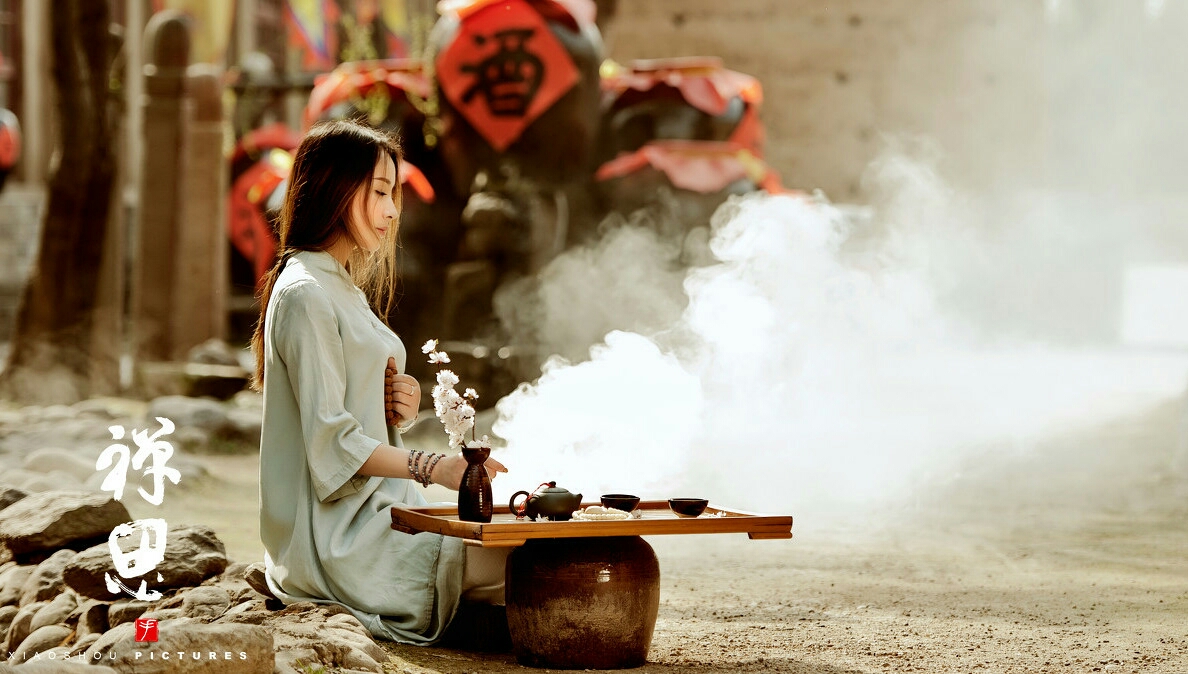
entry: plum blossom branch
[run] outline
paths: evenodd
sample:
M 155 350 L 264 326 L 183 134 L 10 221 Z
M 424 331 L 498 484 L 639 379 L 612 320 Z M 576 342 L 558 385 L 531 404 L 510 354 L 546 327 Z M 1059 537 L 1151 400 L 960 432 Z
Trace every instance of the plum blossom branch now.
M 471 448 L 481 447 L 490 448 L 488 436 L 484 435 L 481 440 L 475 437 L 475 410 L 470 401 L 477 400 L 479 396 L 473 388 L 467 388 L 462 395 L 454 389 L 461 381 L 452 370 L 442 369 L 437 374 L 437 383 L 432 390 L 435 413 L 444 426 L 449 438 L 451 448 L 459 449 L 465 446 Z M 427 354 L 429 364 L 443 364 L 451 362 L 447 352 L 437 350 L 438 340 L 429 340 L 422 347 L 422 353 Z M 471 442 L 464 441 L 468 431 L 471 435 Z

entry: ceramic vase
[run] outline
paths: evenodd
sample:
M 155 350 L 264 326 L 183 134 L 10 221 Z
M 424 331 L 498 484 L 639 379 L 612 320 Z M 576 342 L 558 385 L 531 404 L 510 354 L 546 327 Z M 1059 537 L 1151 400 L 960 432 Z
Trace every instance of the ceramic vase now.
M 493 508 L 491 482 L 484 464 L 490 453 L 490 448 L 463 448 L 462 453 L 467 463 L 458 491 L 458 518 L 463 521 L 486 523 L 491 521 Z

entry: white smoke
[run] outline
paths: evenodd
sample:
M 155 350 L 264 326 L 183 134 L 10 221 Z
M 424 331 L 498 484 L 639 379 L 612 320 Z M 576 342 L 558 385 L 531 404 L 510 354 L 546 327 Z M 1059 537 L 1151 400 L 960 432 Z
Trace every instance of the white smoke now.
M 696 495 L 724 505 L 791 514 L 810 526 L 835 513 L 865 517 L 895 505 L 910 503 L 987 453 L 1027 455 L 1045 437 L 1126 414 L 1183 391 L 1188 358 L 1173 354 L 1128 353 L 1112 349 L 1062 348 L 1012 341 L 1009 330 L 989 335 L 966 317 L 979 315 L 979 306 L 951 312 L 937 300 L 962 287 L 964 275 L 983 278 L 995 272 L 1008 281 L 1012 271 L 979 256 L 983 240 L 960 214 L 969 204 L 947 188 L 927 165 L 896 155 L 875 164 L 875 207 L 845 210 L 818 198 L 753 196 L 732 200 L 714 216 L 709 246 L 716 261 L 686 271 L 683 298 L 641 281 L 640 274 L 598 275 L 599 247 L 566 253 L 545 273 L 552 286 L 541 320 L 550 326 L 589 320 L 590 278 L 599 277 L 598 296 L 617 298 L 617 328 L 592 348 L 585 362 L 551 359 L 540 379 L 500 401 L 494 431 L 508 443 L 500 457 L 514 472 L 498 486 L 509 491 L 552 480 L 591 499 L 605 492 L 634 492 L 648 500 Z M 629 266 L 667 268 L 671 255 L 654 256 L 663 245 L 636 249 Z M 679 319 L 658 328 L 649 318 L 679 313 Z M 581 290 L 564 302 L 565 288 Z
M 662 353 L 655 343 L 640 335 L 617 331 L 606 335 L 605 342 L 592 348 L 590 361 L 571 365 L 559 357 L 548 360 L 541 377 L 532 387 L 524 387 L 499 402 L 500 418 L 494 430 L 511 443 L 508 459 L 518 466 L 517 477 L 532 470 L 540 479 L 532 484 L 512 484 L 514 480 L 500 481 L 530 491 L 538 483 L 552 479 L 592 500 L 613 490 L 646 494 L 664 493 L 688 468 L 694 456 L 688 450 L 696 445 L 703 426 L 697 420 L 704 417 L 701 381 L 683 368 L 673 355 Z
M 493 300 L 503 323 L 517 336 L 517 343 L 547 356 L 555 354 L 573 360 L 588 358 L 588 349 L 613 330 L 623 329 L 650 333 L 675 323 L 679 318 L 686 300 L 682 287 L 685 270 L 679 264 L 682 253 L 681 242 L 661 237 L 653 228 L 641 221 L 613 227 L 591 245 L 574 249 L 555 259 L 535 277 L 500 289 Z

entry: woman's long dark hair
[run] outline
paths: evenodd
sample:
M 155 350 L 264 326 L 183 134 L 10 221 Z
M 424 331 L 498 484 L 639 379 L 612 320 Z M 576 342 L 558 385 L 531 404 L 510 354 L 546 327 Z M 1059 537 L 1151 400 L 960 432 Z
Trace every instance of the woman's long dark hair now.
M 325 251 L 343 236 L 351 237 L 349 225 L 353 200 L 360 189 L 370 186 L 377 164 L 386 153 L 398 169 L 400 162 L 400 149 L 396 139 L 361 123 L 349 120 L 335 120 L 315 124 L 304 137 L 297 150 L 279 220 L 279 242 L 277 262 L 262 280 L 259 295 L 260 314 L 252 339 L 252 346 L 256 359 L 253 387 L 259 390 L 263 387 L 264 361 L 264 328 L 267 309 L 275 282 L 292 254 L 301 250 Z M 348 268 L 355 282 L 367 295 L 373 309 L 384 322 L 392 309 L 396 276 L 391 242 L 395 234 L 393 230 L 379 251 L 371 255 L 354 253 L 349 261 Z M 399 200 L 400 185 L 393 185 L 392 192 Z

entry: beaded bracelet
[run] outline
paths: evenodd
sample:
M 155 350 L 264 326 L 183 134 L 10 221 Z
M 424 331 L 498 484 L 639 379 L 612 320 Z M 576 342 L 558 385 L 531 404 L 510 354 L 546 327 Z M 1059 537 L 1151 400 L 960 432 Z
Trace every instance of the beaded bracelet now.
M 420 465 L 421 459 L 425 454 L 425 452 L 421 450 L 415 450 L 414 453 L 410 454 L 410 477 L 418 482 L 422 481 L 420 470 Z
M 419 483 L 423 484 L 423 472 L 422 465 L 423 467 L 422 459 L 428 455 L 424 452 L 419 451 L 414 465 L 413 479 Z
M 429 486 L 431 479 L 432 472 L 437 464 L 446 455 L 434 453 L 430 460 L 425 474 L 424 483 L 425 486 Z
M 436 453 L 428 453 L 423 457 L 424 461 L 418 465 L 418 476 L 419 481 L 422 485 L 427 487 L 429 484 L 429 476 L 428 467 Z

